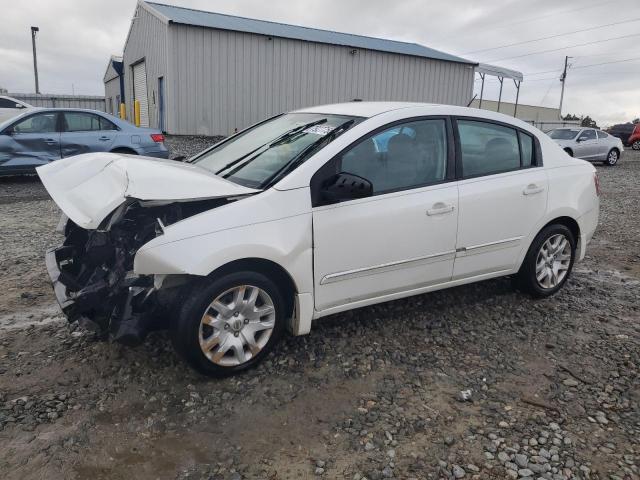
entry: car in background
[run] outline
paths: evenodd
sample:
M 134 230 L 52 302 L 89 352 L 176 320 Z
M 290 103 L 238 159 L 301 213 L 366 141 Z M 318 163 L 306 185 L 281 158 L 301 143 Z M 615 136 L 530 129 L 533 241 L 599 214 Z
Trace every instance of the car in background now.
M 568 279 L 575 261 L 583 259 L 599 219 L 599 184 L 594 166 L 568 156 L 546 135 L 523 121 L 496 112 L 464 107 L 393 102 L 354 102 L 306 108 L 266 120 L 226 139 L 185 162 L 94 153 L 37 168 L 46 189 L 64 213 L 58 231 L 66 236 L 63 245 L 47 251 L 46 263 L 57 300 L 69 320 L 91 325 L 118 342 L 136 344 L 143 340 L 147 331 L 167 325 L 176 348 L 197 370 L 212 376 L 224 376 L 249 368 L 265 357 L 287 328 L 295 335 L 309 334 L 314 319 L 360 307 L 496 277 L 514 275 L 520 288 L 542 298 L 558 292 Z
M 168 159 L 169 152 L 164 143 L 164 136 L 160 130 L 148 128 L 137 127 L 126 121 L 99 111 L 85 109 L 35 108 L 17 117 L 0 124 L 0 175 L 8 175 L 34 173 L 36 167 L 61 159 L 84 153 L 99 152 L 110 152 Z
M 618 138 L 598 129 L 576 127 L 578 128 L 560 128 L 552 130 L 547 133 L 557 144 L 563 148 L 565 152 L 571 156 L 592 162 L 602 162 L 606 165 L 612 166 L 616 165 L 621 155 L 624 150 L 622 141 Z
M 632 148 L 634 150 L 640 150 L 640 124 L 635 124 L 634 129 L 628 139 L 628 143 Z
M 620 138 L 624 146 L 633 146 L 634 142 L 638 142 L 640 139 L 640 124 L 637 125 L 629 122 L 624 124 L 617 124 L 606 130 L 611 135 L 615 137 Z M 640 143 L 637 143 L 637 147 L 633 149 L 640 149 Z M 636 138 L 633 141 L 631 138 L 632 136 Z
M 3 122 L 24 113 L 26 109 L 31 109 L 35 107 L 27 103 L 9 96 L 0 95 L 0 122 Z

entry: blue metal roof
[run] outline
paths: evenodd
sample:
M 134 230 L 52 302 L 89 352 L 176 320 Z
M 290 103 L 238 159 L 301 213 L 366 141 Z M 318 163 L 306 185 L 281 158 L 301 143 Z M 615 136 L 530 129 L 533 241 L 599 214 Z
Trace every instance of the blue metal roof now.
M 180 7 L 150 2 L 144 2 L 151 8 L 167 18 L 170 22 L 203 27 L 244 32 L 328 44 L 332 44 L 401 54 L 475 65 L 477 63 L 414 43 L 404 42 L 317 29 L 268 21 L 259 20 Z

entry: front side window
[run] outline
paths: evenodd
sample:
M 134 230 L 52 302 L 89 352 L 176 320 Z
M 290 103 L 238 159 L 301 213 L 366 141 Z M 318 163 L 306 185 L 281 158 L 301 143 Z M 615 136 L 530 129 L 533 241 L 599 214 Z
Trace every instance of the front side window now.
M 374 194 L 415 187 L 443 181 L 446 175 L 447 139 L 445 120 L 441 119 L 412 121 L 387 129 L 364 140 L 342 154 L 339 160 L 338 171 L 354 174 L 364 178 L 372 183 Z
M 579 131 L 578 129 L 570 129 L 563 128 L 559 129 L 555 129 L 548 132 L 549 137 L 556 140 L 572 140 L 578 135 Z
M 18 134 L 33 133 L 47 133 L 56 132 L 56 112 L 50 112 L 48 113 L 43 113 L 30 116 L 16 123 L 13 127 L 13 131 Z
M 82 112 L 65 112 L 64 117 L 66 125 L 65 131 L 68 132 L 94 131 L 105 130 L 111 130 L 115 128 L 112 123 L 99 116 L 94 114 Z
M 583 141 L 586 140 L 592 140 L 596 139 L 596 134 L 595 130 L 585 130 L 581 132 L 579 139 Z
M 458 124 L 461 152 L 462 168 L 464 177 L 493 174 L 518 169 L 521 164 L 517 131 L 514 129 L 481 121 L 459 120 Z
M 311 113 L 292 113 L 279 116 L 262 123 L 204 152 L 190 160 L 194 164 L 228 180 L 253 188 L 264 188 L 274 183 L 289 173 L 312 155 L 363 119 L 351 116 Z

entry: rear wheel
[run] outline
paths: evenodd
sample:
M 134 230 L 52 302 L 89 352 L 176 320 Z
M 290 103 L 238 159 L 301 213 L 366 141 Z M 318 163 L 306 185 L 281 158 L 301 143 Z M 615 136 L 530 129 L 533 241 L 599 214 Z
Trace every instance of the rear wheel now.
M 113 150 L 112 149 L 111 153 L 116 153 L 133 155 L 137 155 L 139 154 L 135 151 L 131 149 L 125 148 L 117 148 Z
M 575 257 L 576 247 L 576 240 L 572 232 L 563 224 L 554 224 L 546 227 L 536 236 L 523 262 L 517 278 L 519 287 L 537 297 L 545 297 L 555 294 L 566 282 L 572 269 Z
M 271 280 L 262 274 L 254 272 L 236 272 L 214 280 L 208 279 L 195 288 L 191 289 L 192 294 L 182 306 L 176 323 L 173 327 L 173 341 L 177 351 L 196 369 L 203 374 L 215 377 L 223 377 L 250 368 L 258 363 L 273 347 L 281 337 L 284 329 L 285 315 L 285 304 L 278 288 Z
M 604 163 L 609 166 L 613 166 L 617 164 L 619 157 L 619 153 L 617 149 L 611 149 L 608 154 L 607 157 L 606 161 Z

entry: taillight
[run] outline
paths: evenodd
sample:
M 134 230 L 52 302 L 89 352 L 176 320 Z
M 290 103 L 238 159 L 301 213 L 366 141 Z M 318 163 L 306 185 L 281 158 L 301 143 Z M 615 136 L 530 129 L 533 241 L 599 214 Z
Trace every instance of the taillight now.
M 596 192 L 598 196 L 601 196 L 602 192 L 600 182 L 597 173 L 594 173 L 594 181 Z
M 165 138 L 163 134 L 151 134 L 151 139 L 155 142 L 160 143 L 164 142 Z

